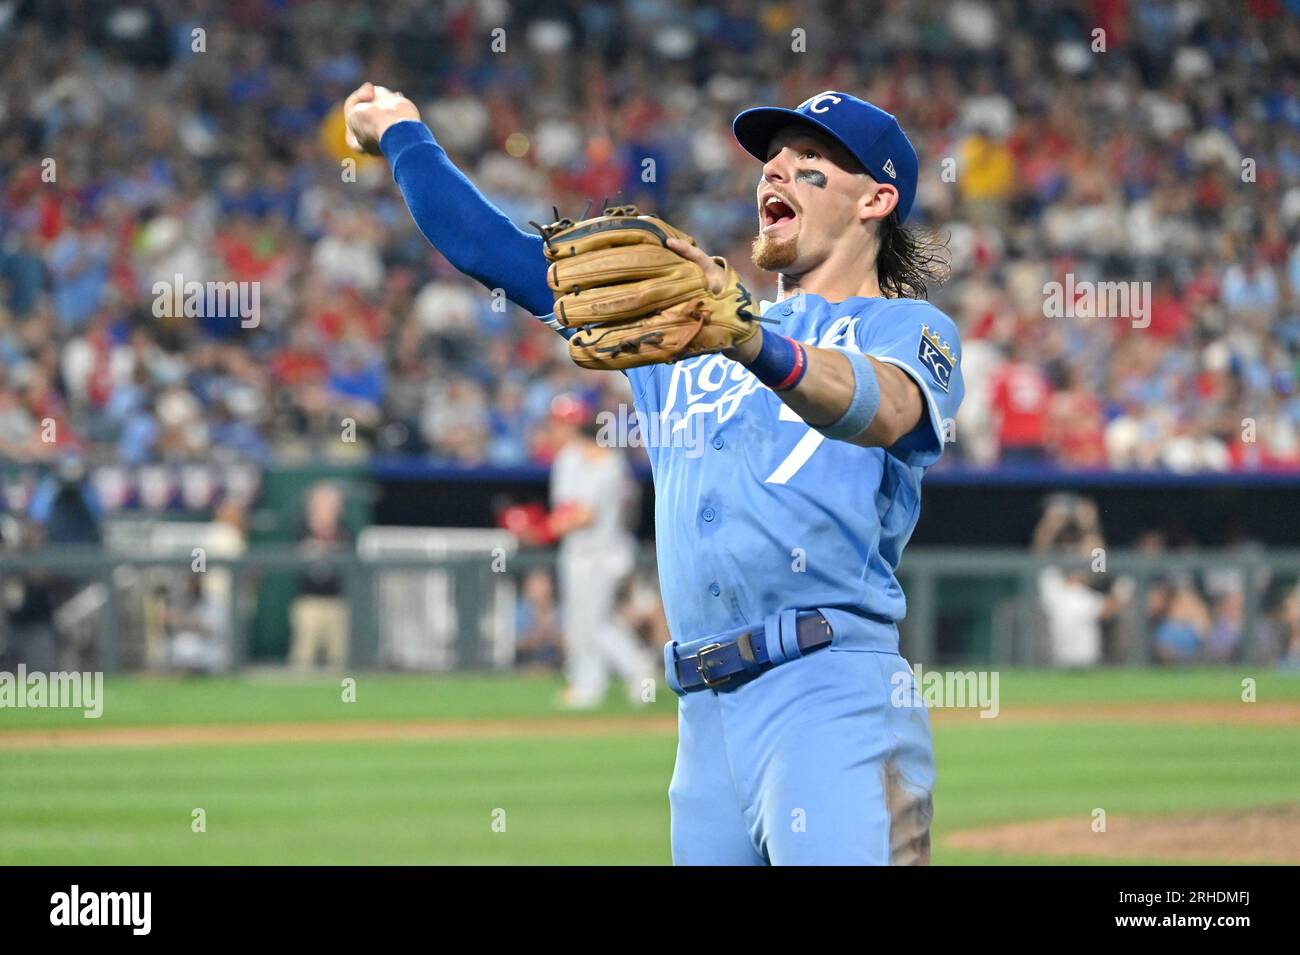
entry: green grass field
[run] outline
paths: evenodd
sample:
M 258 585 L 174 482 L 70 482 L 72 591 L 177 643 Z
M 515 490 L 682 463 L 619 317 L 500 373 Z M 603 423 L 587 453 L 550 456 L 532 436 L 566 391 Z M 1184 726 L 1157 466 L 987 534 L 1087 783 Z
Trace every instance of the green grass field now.
M 466 676 L 422 677 L 360 674 L 356 702 L 343 703 L 338 680 L 297 681 L 277 676 L 178 681 L 120 677 L 107 681 L 104 717 L 88 721 L 78 711 L 0 709 L 0 864 L 429 864 L 668 864 L 667 786 L 673 764 L 675 699 L 662 688 L 658 702 L 640 708 L 614 701 L 596 715 L 557 715 L 551 703 L 559 682 L 549 678 Z M 1039 858 L 961 852 L 945 846 L 944 835 L 960 829 L 1054 817 L 1086 818 L 1094 807 L 1129 815 L 1300 804 L 1300 725 L 1236 720 L 1181 723 L 1159 712 L 1174 705 L 1241 706 L 1241 671 L 1108 671 L 1084 674 L 1002 671 L 1001 719 L 936 718 L 935 864 L 1032 862 Z M 330 740 L 346 724 L 457 721 L 445 738 L 386 738 Z M 1259 673 L 1259 703 L 1300 703 L 1300 675 Z M 186 733 L 229 726 L 255 735 L 265 723 L 265 741 L 184 743 Z M 1088 718 L 1086 706 L 1143 706 L 1151 719 Z M 285 742 L 272 724 L 311 724 L 320 740 Z M 56 746 L 33 745 L 32 733 L 74 731 L 95 734 Z M 506 721 L 524 723 L 547 720 L 545 733 L 512 734 Z M 160 727 L 187 727 L 162 745 L 146 736 Z M 1041 707 L 1075 704 L 1061 719 L 1043 718 Z M 206 813 L 206 833 L 191 832 L 192 810 Z M 1016 720 L 1016 707 L 1038 707 L 1037 719 Z

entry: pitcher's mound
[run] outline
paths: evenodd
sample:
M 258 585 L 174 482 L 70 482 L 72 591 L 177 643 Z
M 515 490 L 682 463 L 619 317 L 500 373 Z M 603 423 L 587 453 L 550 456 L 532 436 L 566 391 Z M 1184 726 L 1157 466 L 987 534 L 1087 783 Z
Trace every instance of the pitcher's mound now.
M 1282 806 L 1248 810 L 1146 817 L 1107 816 L 1105 833 L 1092 831 L 1092 817 L 1047 820 L 957 832 L 944 841 L 950 848 L 1023 856 L 1062 857 L 1095 857 L 1099 859 L 1132 860 L 1300 864 L 1300 806 Z

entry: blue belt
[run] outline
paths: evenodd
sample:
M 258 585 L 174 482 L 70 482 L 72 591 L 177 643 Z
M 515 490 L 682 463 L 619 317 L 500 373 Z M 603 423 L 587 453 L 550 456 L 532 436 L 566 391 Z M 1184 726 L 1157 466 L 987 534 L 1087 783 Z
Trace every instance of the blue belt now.
M 668 686 L 679 695 L 724 686 L 739 677 L 750 678 L 774 667 L 832 644 L 832 630 L 830 624 L 820 612 L 788 610 L 768 616 L 760 627 L 747 626 L 683 645 L 675 641 L 665 644 L 665 667 Z

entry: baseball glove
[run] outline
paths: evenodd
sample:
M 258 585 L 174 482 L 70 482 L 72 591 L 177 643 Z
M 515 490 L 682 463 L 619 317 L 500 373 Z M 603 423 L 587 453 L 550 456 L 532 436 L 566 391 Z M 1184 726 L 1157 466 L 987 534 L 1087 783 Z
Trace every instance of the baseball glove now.
M 759 319 L 752 309 L 752 297 L 723 258 L 714 259 L 725 271 L 724 287 L 716 294 L 710 290 L 704 270 L 666 246 L 670 236 L 694 245 L 694 239 L 653 216 L 639 215 L 634 205 L 606 208 L 603 215 L 579 222 L 564 217 L 547 226 L 538 226 L 545 243 L 545 254 L 550 264 L 547 281 L 555 296 L 555 317 L 564 327 L 578 329 L 569 340 L 570 356 L 583 368 L 610 370 L 673 362 L 701 354 L 721 351 L 745 342 L 757 332 Z

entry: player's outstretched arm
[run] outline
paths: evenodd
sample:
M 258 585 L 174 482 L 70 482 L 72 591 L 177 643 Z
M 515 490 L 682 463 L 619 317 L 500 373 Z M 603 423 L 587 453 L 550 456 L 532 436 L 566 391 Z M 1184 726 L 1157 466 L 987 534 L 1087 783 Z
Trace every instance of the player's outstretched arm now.
M 520 230 L 475 187 L 452 162 L 419 116 L 417 107 L 402 94 L 367 82 L 346 98 L 345 109 L 348 142 L 354 149 L 387 158 L 412 218 L 426 238 L 458 270 L 491 289 L 501 288 L 506 297 L 535 315 L 543 316 L 552 313 L 555 301 L 546 281 L 547 266 L 541 237 Z
M 843 419 L 858 395 L 859 370 L 855 369 L 846 353 L 836 349 L 803 346 L 808 369 L 796 387 L 783 391 L 776 391 L 777 396 L 811 426 L 825 428 Z M 855 436 L 842 438 L 855 445 L 890 448 L 920 424 L 927 410 L 918 384 L 906 373 L 871 356 L 863 356 L 869 364 L 879 392 L 878 402 L 866 428 Z M 741 348 L 749 354 L 735 358 L 746 365 L 757 356 L 762 339 L 761 335 Z
M 920 387 L 914 379 L 898 367 L 869 356 L 853 356 L 836 349 L 799 345 L 763 330 L 725 354 L 750 368 L 764 380 L 765 365 L 782 368 L 779 376 L 789 380 L 768 382 L 778 397 L 811 426 L 822 429 L 856 415 L 863 425 L 851 434 L 838 435 L 841 440 L 867 447 L 891 447 L 919 426 L 928 411 Z M 675 239 L 668 240 L 669 248 L 703 268 L 712 285 L 720 286 L 723 278 L 722 268 L 702 250 Z M 768 354 L 774 349 L 789 349 L 788 354 Z M 865 360 L 866 365 L 855 369 L 854 360 Z

